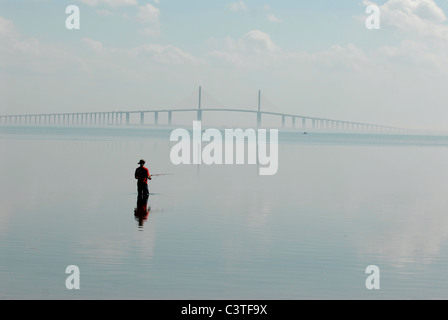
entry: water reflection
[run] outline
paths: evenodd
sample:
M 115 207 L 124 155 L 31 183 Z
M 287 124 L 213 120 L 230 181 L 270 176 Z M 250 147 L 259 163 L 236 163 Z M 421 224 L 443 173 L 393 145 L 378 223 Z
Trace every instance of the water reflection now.
M 143 229 L 144 222 L 147 221 L 150 210 L 150 206 L 148 206 L 148 204 L 149 194 L 148 196 L 142 197 L 137 196 L 137 205 L 135 209 L 134 210 L 134 215 L 135 219 L 138 223 L 139 230 Z

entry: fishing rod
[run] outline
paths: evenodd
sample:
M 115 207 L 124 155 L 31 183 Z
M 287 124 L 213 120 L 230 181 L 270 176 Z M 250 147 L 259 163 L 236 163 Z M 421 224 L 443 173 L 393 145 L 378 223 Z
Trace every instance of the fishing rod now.
M 160 174 L 152 174 L 150 175 L 151 177 L 156 176 L 157 177 L 158 176 L 173 175 L 172 173 L 162 173 Z

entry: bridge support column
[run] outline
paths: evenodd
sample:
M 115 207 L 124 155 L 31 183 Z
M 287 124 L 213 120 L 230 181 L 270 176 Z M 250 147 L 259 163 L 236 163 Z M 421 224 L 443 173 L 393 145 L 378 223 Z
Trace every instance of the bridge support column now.
M 295 128 L 296 126 L 296 117 L 291 117 L 292 121 L 292 128 Z
M 168 113 L 168 124 L 171 125 L 172 123 L 172 113 L 170 110 Z
M 257 112 L 257 128 L 261 127 L 262 118 L 261 116 L 261 112 Z
M 282 115 L 282 128 L 286 127 L 285 126 L 285 117 L 286 116 Z
M 155 125 L 158 125 L 158 112 L 154 112 L 154 119 Z
M 140 112 L 140 125 L 143 125 L 144 123 L 144 112 Z
M 197 121 L 202 121 L 202 110 L 199 109 L 197 112 Z
M 126 114 L 126 125 L 129 125 L 130 123 L 130 115 L 128 111 Z

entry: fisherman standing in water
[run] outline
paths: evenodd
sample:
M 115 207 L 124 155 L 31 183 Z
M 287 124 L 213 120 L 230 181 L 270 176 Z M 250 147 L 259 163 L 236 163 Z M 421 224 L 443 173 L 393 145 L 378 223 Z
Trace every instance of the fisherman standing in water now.
M 151 176 L 148 169 L 145 166 L 144 168 L 145 160 L 141 159 L 138 163 L 140 165 L 135 171 L 135 179 L 137 179 L 138 199 L 144 199 L 149 197 L 148 180 L 148 179 L 151 180 Z

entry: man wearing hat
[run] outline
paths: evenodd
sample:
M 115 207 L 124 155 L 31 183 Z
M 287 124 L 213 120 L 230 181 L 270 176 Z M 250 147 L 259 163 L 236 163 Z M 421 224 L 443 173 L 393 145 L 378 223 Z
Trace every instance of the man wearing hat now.
M 145 160 L 141 159 L 138 163 L 140 165 L 135 171 L 135 179 L 137 179 L 138 198 L 147 198 L 149 195 L 148 183 L 148 179 L 151 180 L 151 176 L 148 169 L 145 166 L 144 168 Z

